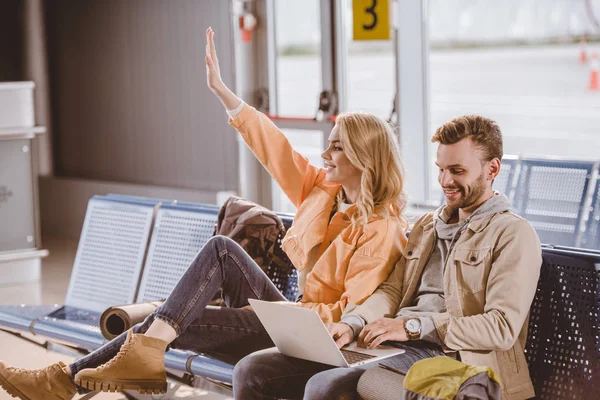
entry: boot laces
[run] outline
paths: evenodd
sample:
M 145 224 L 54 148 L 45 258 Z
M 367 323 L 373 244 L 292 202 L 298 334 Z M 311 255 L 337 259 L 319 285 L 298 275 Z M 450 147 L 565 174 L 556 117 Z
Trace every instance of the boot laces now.
M 99 371 L 100 370 L 110 367 L 112 365 L 124 356 L 132 346 L 134 342 L 135 339 L 132 337 L 129 342 L 123 344 L 120 349 L 118 353 L 111 359 L 104 364 L 98 367 Z
M 12 368 L 15 373 L 26 375 L 32 375 L 37 377 L 48 371 L 53 366 L 49 366 L 41 369 L 30 370 L 32 369 L 17 368 L 15 367 Z

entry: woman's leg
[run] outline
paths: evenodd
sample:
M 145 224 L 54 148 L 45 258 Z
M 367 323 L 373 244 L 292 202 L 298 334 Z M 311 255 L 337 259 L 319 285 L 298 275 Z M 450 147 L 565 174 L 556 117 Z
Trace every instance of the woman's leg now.
M 240 308 L 248 305 L 248 298 L 259 299 L 271 301 L 285 301 L 286 299 L 248 254 L 235 241 L 223 236 L 216 236 L 210 239 L 181 279 L 170 296 L 154 313 L 154 317 L 168 323 L 176 332 L 178 337 L 194 321 L 199 320 L 206 307 L 222 286 L 224 300 L 227 307 Z
M 174 338 L 183 334 L 192 323 L 201 320 L 206 306 L 222 286 L 225 303 L 229 307 L 242 307 L 248 304 L 248 298 L 253 298 L 274 301 L 282 301 L 286 299 L 278 290 L 260 268 L 237 243 L 223 236 L 215 236 L 209 240 L 196 257 L 167 300 L 142 324 L 134 329 L 134 333 L 146 333 L 155 323 L 166 323 L 175 333 Z M 74 362 L 70 367 L 73 375 L 84 369 L 96 368 L 112 359 L 119 351 L 126 338 L 125 333 L 94 352 Z M 86 370 L 85 379 L 95 380 L 94 374 L 89 374 Z M 121 373 L 117 365 L 116 372 Z
M 206 354 L 228 363 L 235 364 L 243 357 L 255 351 L 275 346 L 254 311 L 242 309 L 213 307 L 208 305 L 200 319 L 190 324 L 186 330 L 171 343 L 171 348 L 193 351 Z M 82 365 L 94 363 L 95 364 L 107 362 L 118 352 L 120 347 L 126 339 L 127 332 L 122 335 L 95 352 L 74 362 L 71 367 L 75 371 L 72 376 L 78 372 Z M 152 322 L 152 315 L 144 323 L 136 325 L 133 329 L 134 332 L 144 332 Z M 79 393 L 85 393 L 89 390 L 84 388 L 78 388 Z M 91 355 L 95 355 L 95 360 L 90 359 Z
M 206 354 L 223 361 L 234 364 L 247 355 L 259 350 L 275 346 L 256 314 L 252 311 L 244 309 L 213 307 L 209 306 L 198 320 L 189 325 L 186 331 L 171 343 L 172 348 L 184 350 L 190 350 L 200 353 Z

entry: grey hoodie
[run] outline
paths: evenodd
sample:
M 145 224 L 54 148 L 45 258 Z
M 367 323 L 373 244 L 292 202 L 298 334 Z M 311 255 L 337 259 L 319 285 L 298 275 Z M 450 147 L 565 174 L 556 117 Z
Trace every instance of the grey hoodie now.
M 421 322 L 421 340 L 442 345 L 430 315 L 446 312 L 446 308 L 443 289 L 443 277 L 445 262 L 453 246 L 470 222 L 513 208 L 505 195 L 495 192 L 493 197 L 485 202 L 463 221 L 451 224 L 447 222 L 452 215 L 453 211 L 444 205 L 434 212 L 434 226 L 436 237 L 436 243 L 421 276 L 417 293 L 411 306 L 398 310 L 395 318 L 418 318 Z M 340 321 L 352 326 L 356 337 L 365 325 L 365 320 L 357 316 L 347 316 Z

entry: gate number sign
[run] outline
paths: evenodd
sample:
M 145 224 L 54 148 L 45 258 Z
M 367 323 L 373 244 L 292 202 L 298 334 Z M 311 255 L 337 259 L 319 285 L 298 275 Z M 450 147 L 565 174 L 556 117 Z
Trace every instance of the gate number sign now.
M 353 40 L 388 40 L 391 38 L 389 14 L 389 0 L 353 0 Z

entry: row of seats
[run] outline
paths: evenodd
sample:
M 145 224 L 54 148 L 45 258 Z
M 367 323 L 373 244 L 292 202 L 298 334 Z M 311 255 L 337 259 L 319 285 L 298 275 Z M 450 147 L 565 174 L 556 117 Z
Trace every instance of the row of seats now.
M 0 306 L 0 327 L 15 332 L 27 332 L 80 350 L 84 353 L 95 350 L 105 342 L 99 328 L 100 314 L 110 306 L 166 299 L 198 252 L 213 234 L 219 210 L 217 206 L 116 195 L 103 196 L 94 196 L 89 202 L 64 305 L 42 306 L 8 305 Z M 166 355 L 165 364 L 169 368 L 227 383 L 231 382 L 232 365 L 211 358 L 177 350 L 171 350 Z M 295 300 L 298 294 L 296 274 L 285 274 L 282 269 L 274 265 L 268 267 L 267 275 L 288 299 Z M 292 216 L 280 214 L 285 226 L 291 225 Z
M 67 344 L 84 354 L 97 348 L 105 342 L 99 330 L 99 314 L 109 306 L 162 299 L 167 297 L 196 254 L 213 233 L 218 211 L 216 206 L 122 196 L 94 196 L 89 202 L 66 299 L 64 305 L 43 306 L 9 305 L 0 306 L 0 328 L 18 334 L 32 334 L 53 343 Z M 543 264 L 536 295 L 532 306 L 526 352 L 533 381 L 539 398 L 550 399 L 593 399 L 600 393 L 599 367 L 600 367 L 600 253 L 553 246 L 543 248 Z M 231 384 L 233 366 L 210 357 L 171 349 L 165 356 L 165 364 L 172 377 L 195 386 L 204 379 Z M 296 272 L 288 273 L 273 264 L 266 273 L 288 299 L 294 300 L 298 293 Z M 292 221 L 292 215 L 279 215 L 288 227 Z M 276 251 L 285 258 L 279 246 Z
M 536 230 L 542 243 L 567 246 L 573 246 L 600 250 L 600 193 L 599 162 L 587 161 L 529 158 L 508 155 L 503 158 L 501 171 L 494 183 L 494 189 L 506 195 L 512 203 L 517 213 L 530 221 Z

